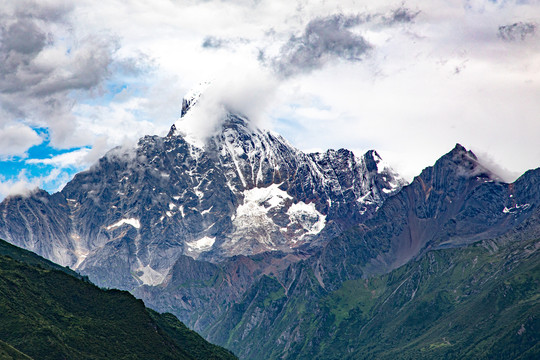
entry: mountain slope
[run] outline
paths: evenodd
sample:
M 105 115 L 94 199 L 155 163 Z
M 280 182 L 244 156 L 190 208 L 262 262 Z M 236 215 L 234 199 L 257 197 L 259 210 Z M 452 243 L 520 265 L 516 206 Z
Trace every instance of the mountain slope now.
M 294 252 L 319 247 L 344 230 L 372 216 L 385 199 L 398 192 L 405 182 L 372 150 L 358 158 L 349 150 L 329 150 L 324 153 L 306 154 L 293 147 L 277 134 L 256 128 L 244 117 L 230 113 L 225 115 L 215 133 L 202 143 L 194 143 L 191 137 L 176 129 L 188 120 L 180 119 L 166 137 L 144 136 L 134 148 L 114 148 L 88 170 L 78 174 L 58 193 L 51 195 L 41 190 L 27 197 L 7 197 L 0 205 L 0 236 L 14 244 L 33 251 L 57 263 L 77 269 L 99 285 L 130 290 L 144 284 L 155 285 L 162 283 L 181 254 L 215 263 L 237 255 L 252 255 L 269 251 Z M 184 103 L 183 116 L 187 118 L 197 109 L 197 96 Z
M 172 315 L 158 314 L 145 308 L 143 303 L 126 292 L 115 290 L 101 290 L 91 283 L 77 279 L 48 261 L 30 255 L 24 250 L 18 250 L 0 240 L 0 339 L 3 343 L 2 350 L 6 352 L 12 347 L 33 358 L 46 359 L 68 358 L 93 359 L 127 358 L 132 359 L 235 359 L 233 355 L 224 349 L 208 343 L 195 333 L 189 330 Z
M 332 283 L 344 278 L 343 274 L 349 274 L 357 277 L 387 272 L 409 261 L 427 250 L 459 246 L 498 236 L 510 231 L 529 218 L 537 211 L 540 204 L 540 189 L 537 185 L 540 178 L 540 169 L 528 172 L 512 184 L 503 183 L 497 177 L 482 166 L 473 154 L 458 144 L 453 150 L 439 159 L 433 167 L 428 167 L 397 195 L 389 199 L 380 209 L 375 216 L 354 229 L 351 236 L 338 237 L 324 248 L 318 264 L 321 280 L 327 287 L 332 287 Z
M 0 357 L 1 359 L 10 360 L 31 360 L 31 358 L 17 350 L 10 345 L 0 340 Z
M 430 251 L 418 261 L 409 264 L 386 276 L 348 283 L 329 298 L 327 305 L 335 313 L 344 312 L 349 316 L 341 322 L 326 349 L 319 345 L 317 357 L 326 359 L 339 358 L 366 358 L 389 359 L 403 358 L 430 359 L 434 358 L 515 359 L 534 359 L 540 354 L 540 302 L 538 295 L 540 288 L 540 258 L 537 250 L 540 245 L 539 238 L 519 244 L 505 244 L 495 253 L 491 248 L 497 242 L 487 242 L 462 249 Z M 342 300 L 367 298 L 371 302 L 355 305 Z M 360 355 L 348 356 L 341 350 L 341 357 L 329 349 L 344 349 Z M 308 353 L 304 352 L 301 357 L 308 358 Z
M 538 212 L 527 224 L 504 236 L 450 249 L 430 250 L 417 259 L 384 275 L 352 279 L 343 282 L 332 291 L 328 291 L 320 286 L 309 264 L 299 262 L 286 278 L 264 277 L 246 293 L 242 301 L 234 305 L 224 317 L 206 331 L 206 337 L 235 351 L 244 359 L 460 359 L 536 359 L 540 353 L 540 220 Z
M 249 288 L 242 299 L 229 307 L 224 316 L 212 326 L 202 331 L 207 338 L 235 350 L 244 358 L 259 358 L 260 349 L 270 358 L 292 358 L 322 352 L 328 356 L 332 351 L 345 355 L 332 346 L 324 353 L 319 347 L 321 342 L 328 345 L 340 322 L 349 323 L 349 307 L 342 311 L 336 302 L 325 303 L 323 299 L 330 298 L 349 286 L 346 303 L 358 304 L 363 312 L 378 304 L 369 294 L 391 289 L 390 293 L 398 291 L 399 283 L 372 289 L 367 293 L 357 290 L 366 279 L 375 279 L 385 273 L 398 274 L 402 266 L 413 266 L 415 259 L 431 256 L 437 251 L 456 248 L 456 257 L 471 250 L 467 247 L 497 237 L 510 239 L 514 247 L 505 247 L 497 256 L 498 261 L 506 257 L 518 262 L 523 260 L 511 251 L 520 254 L 537 251 L 537 240 L 540 236 L 540 186 L 540 169 L 529 171 L 513 184 L 504 184 L 480 165 L 474 155 L 458 145 L 393 197 L 389 198 L 373 217 L 330 241 L 316 254 L 294 264 L 285 270 L 260 279 Z M 399 308 L 389 307 L 383 312 L 389 316 L 378 331 L 387 331 L 395 327 L 391 320 L 398 316 Z M 514 275 L 519 277 L 538 267 L 537 257 L 522 261 L 533 261 L 529 267 L 512 270 Z M 497 272 L 486 275 L 486 281 L 497 275 L 492 286 L 502 286 Z M 456 311 L 471 311 L 472 304 L 456 304 Z M 360 326 L 356 321 L 344 329 L 354 334 Z M 475 273 L 468 272 L 462 280 L 476 282 Z M 440 266 L 451 268 L 454 260 Z M 420 270 L 415 276 L 428 276 Z M 443 282 L 442 274 L 434 286 Z M 530 285 L 537 292 L 535 280 Z M 339 319 L 334 324 L 333 316 Z

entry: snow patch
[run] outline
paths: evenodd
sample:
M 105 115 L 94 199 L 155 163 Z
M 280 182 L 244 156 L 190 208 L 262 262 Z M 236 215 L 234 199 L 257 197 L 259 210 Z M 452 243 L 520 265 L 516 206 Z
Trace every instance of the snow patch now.
M 517 204 L 509 208 L 505 207 L 504 208 L 502 212 L 505 213 L 515 213 L 519 210 L 525 210 L 529 208 L 530 206 L 530 204 L 525 204 L 519 205 Z
M 136 228 L 136 229 L 140 229 L 140 225 L 141 227 L 139 220 L 134 218 L 130 218 L 126 219 L 122 219 L 115 223 L 111 225 L 106 228 L 108 230 L 110 230 L 114 228 L 119 227 L 125 224 L 130 225 Z
M 254 188 L 243 192 L 245 202 L 237 207 L 234 219 L 235 225 L 238 227 L 248 227 L 254 224 L 271 223 L 271 221 L 267 215 L 270 210 L 279 206 L 282 206 L 287 199 L 292 199 L 292 197 L 279 188 L 279 184 L 272 184 L 271 186 L 264 188 Z
M 264 212 L 268 212 L 268 210 L 279 206 L 283 205 L 284 201 L 293 198 L 285 191 L 279 189 L 280 184 L 273 184 L 268 187 L 264 188 L 255 188 L 243 191 L 244 199 L 244 204 L 240 206 L 237 211 L 237 214 L 243 210 L 249 210 L 247 209 L 252 203 L 256 206 L 263 206 Z M 268 205 L 267 207 L 264 207 L 264 203 Z
M 302 235 L 300 239 L 301 239 L 307 235 L 313 235 L 317 234 L 321 232 L 325 226 L 326 222 L 326 216 L 317 211 L 314 203 L 307 204 L 303 202 L 300 202 L 295 204 L 291 205 L 287 212 L 287 214 L 292 222 L 298 223 L 306 232 Z
M 138 272 L 142 272 L 143 274 L 137 277 L 146 285 L 150 285 L 155 286 L 160 284 L 164 281 L 165 277 L 165 275 L 155 270 L 148 265 L 147 266 L 137 269 Z
M 213 206 L 209 207 L 211 208 L 201 211 L 202 216 L 203 215 L 208 213 L 212 210 Z
M 209 237 L 205 236 L 205 237 L 199 239 L 191 242 L 185 242 L 188 247 L 190 251 L 201 252 L 209 250 L 213 245 L 215 241 L 215 237 Z

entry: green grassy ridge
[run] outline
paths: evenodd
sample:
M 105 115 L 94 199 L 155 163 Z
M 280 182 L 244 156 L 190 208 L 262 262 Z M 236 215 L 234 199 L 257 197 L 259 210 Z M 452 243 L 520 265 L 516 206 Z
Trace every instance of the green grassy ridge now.
M 30 360 L 33 359 L 14 348 L 10 345 L 0 340 L 0 359 L 7 360 Z
M 303 266 L 285 294 L 280 292 L 280 284 L 272 278 L 263 279 L 229 314 L 222 324 L 229 324 L 218 330 L 229 336 L 219 341 L 247 359 L 456 359 L 534 359 L 540 357 L 540 261 L 539 240 L 535 238 L 523 239 L 517 235 L 498 242 L 486 241 L 465 247 L 430 251 L 419 258 L 385 275 L 344 281 L 336 291 L 326 292 L 318 286 L 308 266 Z M 261 329 L 251 328 L 249 339 L 243 335 L 250 324 L 259 319 L 265 322 Z
M 353 280 L 358 284 L 346 284 L 323 300 L 331 313 L 339 309 L 349 309 L 343 320 L 334 315 L 335 333 L 328 339 L 324 339 L 325 345 L 312 349 L 310 355 L 301 358 L 331 359 L 335 358 L 356 359 L 420 359 L 425 358 L 458 359 L 463 358 L 486 359 L 527 359 L 539 356 L 540 326 L 540 255 L 536 252 L 524 257 L 512 256 L 516 252 L 522 255 L 520 248 L 527 244 L 513 244 L 495 253 L 478 244 L 466 248 L 434 251 L 427 254 L 418 261 L 409 264 L 387 275 L 369 279 Z M 367 282 L 374 288 L 370 291 L 362 291 Z M 369 295 L 378 291 L 382 294 L 369 299 Z M 354 300 L 358 302 L 357 306 L 351 305 Z
M 137 300 L 128 292 L 116 290 L 103 290 L 90 283 L 70 275 L 66 269 L 60 269 L 23 251 L 1 244 L 3 248 L 9 248 L 10 256 L 0 255 L 0 341 L 35 359 L 236 359 L 234 355 L 228 351 L 207 342 L 194 332 L 186 328 L 183 324 L 170 314 L 159 314 L 147 309 L 141 300 Z M 32 265 L 14 259 L 25 259 L 30 256 Z
M 196 359 L 214 360 L 227 359 L 235 359 L 236 357 L 227 349 L 207 343 L 199 334 L 189 329 L 172 314 L 168 313 L 160 314 L 152 310 L 148 309 L 149 314 L 163 331 L 171 337 L 171 338 L 178 347 L 183 349 Z
M 26 264 L 36 266 L 47 269 L 53 269 L 61 271 L 80 279 L 88 280 L 88 278 L 83 276 L 72 270 L 67 267 L 64 267 L 42 257 L 38 255 L 33 252 L 20 248 L 5 241 L 0 238 L 0 255 L 6 256 L 18 261 L 22 262 Z

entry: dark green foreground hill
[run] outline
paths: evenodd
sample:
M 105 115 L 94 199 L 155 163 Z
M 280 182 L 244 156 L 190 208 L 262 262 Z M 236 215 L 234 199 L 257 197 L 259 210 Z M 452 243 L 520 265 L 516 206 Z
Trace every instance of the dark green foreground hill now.
M 128 292 L 116 290 L 102 290 L 70 270 L 59 266 L 36 255 L 0 240 L 0 359 L 199 359 L 237 359 L 230 351 L 209 343 L 170 314 L 160 314 L 146 308 L 141 300 L 137 300 Z

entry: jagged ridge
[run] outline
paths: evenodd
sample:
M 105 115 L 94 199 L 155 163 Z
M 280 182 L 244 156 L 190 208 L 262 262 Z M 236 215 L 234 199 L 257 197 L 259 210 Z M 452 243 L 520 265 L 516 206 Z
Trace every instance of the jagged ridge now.
M 373 150 L 358 158 L 348 150 L 330 150 L 324 153 L 306 154 L 293 147 L 278 134 L 253 127 L 243 116 L 228 113 L 224 119 L 219 130 L 200 147 L 189 142 L 177 131 L 178 121 L 166 137 L 148 136 L 142 138 L 134 149 L 113 149 L 88 170 L 76 175 L 61 192 L 51 195 L 41 191 L 28 197 L 13 197 L 5 199 L 0 206 L 0 234 L 13 243 L 36 252 L 54 261 L 78 269 L 100 285 L 128 289 L 144 284 L 158 284 L 163 281 L 179 255 L 186 255 L 215 262 L 238 254 L 247 255 L 270 251 L 287 252 L 319 246 L 348 227 L 372 216 L 384 200 L 399 191 L 405 182 L 384 163 Z M 196 107 L 199 96 L 194 95 L 184 102 L 184 114 Z

